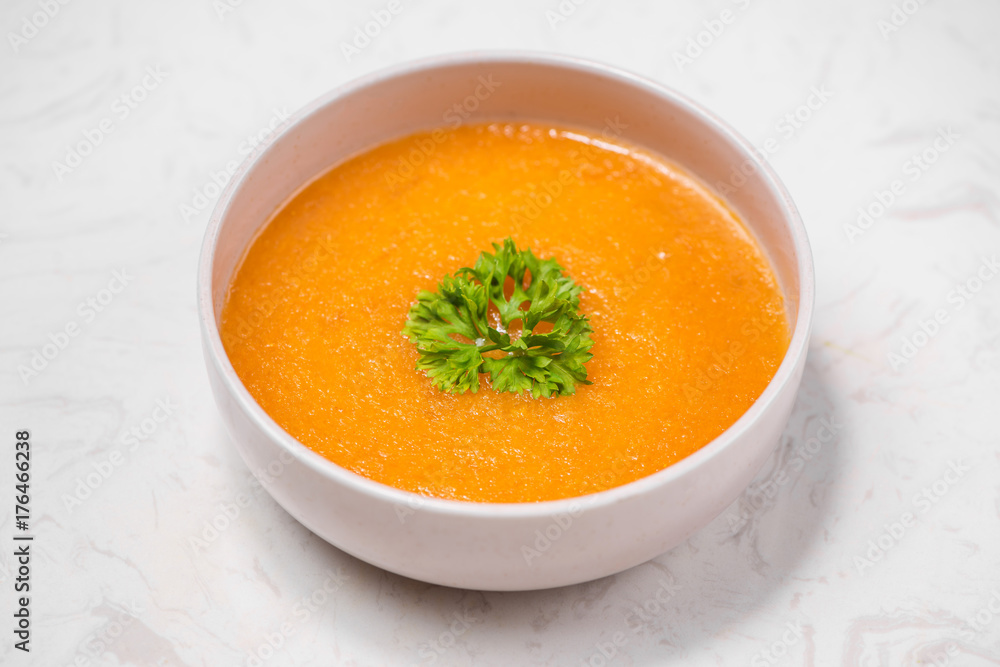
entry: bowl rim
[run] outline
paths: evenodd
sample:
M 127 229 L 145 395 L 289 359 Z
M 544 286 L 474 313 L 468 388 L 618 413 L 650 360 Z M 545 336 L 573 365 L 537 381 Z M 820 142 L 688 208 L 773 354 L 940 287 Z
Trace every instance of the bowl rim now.
M 807 352 L 815 302 L 815 279 L 812 255 L 805 227 L 789 193 L 760 151 L 713 112 L 683 94 L 653 80 L 610 65 L 583 58 L 535 51 L 473 50 L 426 57 L 384 68 L 338 85 L 293 113 L 246 157 L 222 191 L 207 225 L 199 257 L 197 287 L 199 320 L 205 352 L 229 394 L 243 412 L 272 442 L 327 480 L 378 501 L 439 515 L 497 519 L 539 518 L 617 504 L 648 493 L 681 478 L 731 448 L 775 402 L 783 386 L 793 381 L 799 361 Z M 246 389 L 229 360 L 215 319 L 212 286 L 215 252 L 222 224 L 230 209 L 234 195 L 258 161 L 301 122 L 335 101 L 394 78 L 418 76 L 428 71 L 490 62 L 499 65 L 538 65 L 571 70 L 614 80 L 667 100 L 703 120 L 714 131 L 717 140 L 727 141 L 755 165 L 764 183 L 780 205 L 796 253 L 799 288 L 798 308 L 792 334 L 782 362 L 762 393 L 734 423 L 700 449 L 661 470 L 625 484 L 581 496 L 531 502 L 501 503 L 435 498 L 393 487 L 349 471 L 302 444 L 273 420 Z

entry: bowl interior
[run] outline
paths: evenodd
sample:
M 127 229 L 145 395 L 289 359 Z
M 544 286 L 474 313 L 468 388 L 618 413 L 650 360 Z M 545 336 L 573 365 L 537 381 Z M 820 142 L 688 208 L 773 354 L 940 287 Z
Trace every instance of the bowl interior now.
M 587 129 L 646 148 L 675 163 L 716 191 L 725 190 L 724 200 L 744 222 L 769 257 L 784 293 L 793 336 L 785 359 L 766 392 L 743 418 L 753 413 L 775 385 L 784 384 L 805 348 L 812 302 L 811 260 L 805 235 L 792 202 L 770 169 L 753 155 L 753 148 L 708 112 L 680 96 L 632 75 L 569 59 L 535 56 L 465 56 L 418 63 L 368 77 L 334 91 L 293 116 L 281 131 L 249 157 L 224 192 L 210 224 L 202 268 L 203 312 L 214 315 L 206 325 L 211 347 L 225 373 L 236 378 L 219 340 L 218 327 L 229 282 L 246 248 L 278 207 L 306 184 L 332 166 L 384 142 L 423 130 L 491 120 L 528 119 Z M 673 467 L 688 467 L 725 443 L 726 434 Z
M 678 164 L 710 188 L 725 191 L 724 199 L 754 234 L 771 261 L 785 295 L 790 323 L 794 327 L 799 312 L 800 268 L 793 231 L 785 220 L 795 215 L 793 206 L 771 174 L 748 152 L 753 149 L 706 111 L 624 72 L 610 74 L 580 63 L 500 59 L 471 62 L 459 60 L 432 68 L 414 67 L 368 78 L 336 91 L 295 115 L 281 133 L 248 161 L 234 179 L 235 188 L 222 215 L 226 223 L 219 229 L 211 277 L 213 308 L 217 325 L 228 285 L 242 254 L 272 213 L 295 192 L 332 166 L 381 143 L 421 130 L 489 120 L 528 119 L 586 128 L 645 147 Z

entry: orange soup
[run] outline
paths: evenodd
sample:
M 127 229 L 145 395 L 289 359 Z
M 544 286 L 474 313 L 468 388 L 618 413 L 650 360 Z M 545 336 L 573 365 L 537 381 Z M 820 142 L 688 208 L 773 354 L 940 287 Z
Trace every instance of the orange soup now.
M 614 487 L 657 472 L 703 447 L 735 422 L 761 394 L 782 360 L 790 339 L 782 293 L 764 253 L 726 204 L 681 169 L 644 150 L 581 131 L 532 123 L 493 123 L 423 133 L 385 144 L 336 166 L 306 186 L 279 209 L 249 247 L 230 285 L 221 325 L 224 346 L 239 377 L 264 410 L 293 437 L 338 465 L 384 484 L 434 497 L 487 502 L 530 502 L 578 496 Z M 575 394 L 543 398 L 492 390 L 484 374 L 478 393 L 449 394 L 436 389 L 423 371 L 416 369 L 417 349 L 401 332 L 415 298 L 507 237 L 541 258 L 554 257 L 582 290 L 579 308 L 593 327 L 593 358 L 585 364 L 590 384 L 577 386 Z

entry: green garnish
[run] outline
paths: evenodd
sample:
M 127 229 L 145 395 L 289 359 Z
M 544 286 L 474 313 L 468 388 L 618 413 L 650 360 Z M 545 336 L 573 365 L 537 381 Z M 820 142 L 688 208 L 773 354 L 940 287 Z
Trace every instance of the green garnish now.
M 489 373 L 493 390 L 516 392 L 529 391 L 534 398 L 574 394 L 577 383 L 590 384 L 584 364 L 592 358 L 591 328 L 586 317 L 579 312 L 579 297 L 582 287 L 576 285 L 554 258 L 540 260 L 528 249 L 518 250 L 510 237 L 501 245 L 493 242 L 494 254 L 482 251 L 473 268 L 463 267 L 440 282 L 436 292 L 421 291 L 410 311 L 402 332 L 418 347 L 417 369 L 423 370 L 439 390 L 455 394 L 479 391 L 479 373 Z M 499 314 L 499 329 L 489 326 L 488 315 L 491 303 Z M 509 332 L 515 321 L 521 321 L 522 335 L 513 341 Z M 551 324 L 551 332 L 534 332 L 543 321 Z M 514 287 L 509 296 L 505 296 L 505 286 L 509 277 Z

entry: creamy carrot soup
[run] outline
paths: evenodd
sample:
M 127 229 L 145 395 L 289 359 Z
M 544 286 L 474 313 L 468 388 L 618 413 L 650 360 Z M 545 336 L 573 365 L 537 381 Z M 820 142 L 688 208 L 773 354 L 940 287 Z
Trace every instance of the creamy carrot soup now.
M 305 187 L 278 210 L 248 249 L 232 281 L 222 315 L 223 343 L 239 377 L 263 409 L 294 438 L 340 466 L 387 485 L 441 498 L 494 502 L 531 502 L 577 496 L 611 488 L 657 472 L 706 445 L 738 419 L 764 390 L 788 349 L 789 331 L 782 294 L 766 257 L 741 222 L 717 197 L 677 167 L 644 150 L 575 130 L 532 123 L 494 123 L 423 133 L 383 145 L 335 167 Z M 579 304 L 593 331 L 586 380 L 572 395 L 533 398 L 530 393 L 494 392 L 486 375 L 476 393 L 441 392 L 417 367 L 418 348 L 401 332 L 415 298 L 508 237 L 541 259 L 554 258 L 580 288 Z

